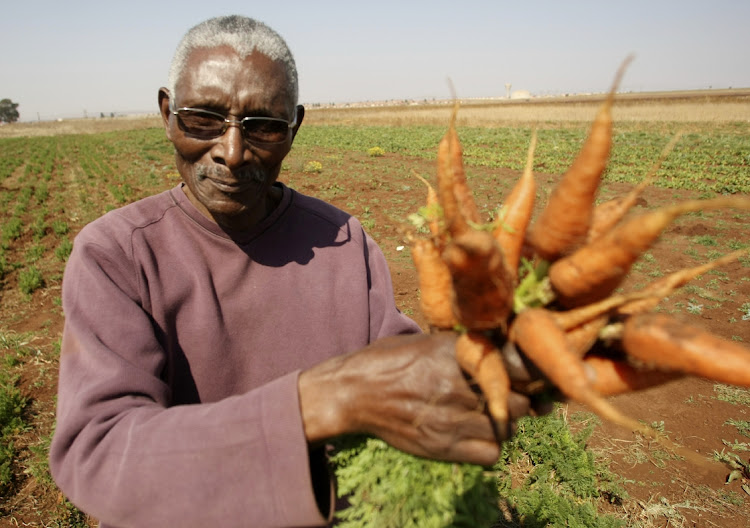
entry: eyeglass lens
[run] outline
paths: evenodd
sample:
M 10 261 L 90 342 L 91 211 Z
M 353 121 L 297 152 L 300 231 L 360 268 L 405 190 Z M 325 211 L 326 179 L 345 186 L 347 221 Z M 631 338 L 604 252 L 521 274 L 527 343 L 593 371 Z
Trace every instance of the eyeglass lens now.
M 211 112 L 192 109 L 179 109 L 177 113 L 179 123 L 183 131 L 201 139 L 210 139 L 220 136 L 225 132 L 227 124 L 223 116 Z M 261 117 L 245 117 L 240 123 L 246 137 L 250 140 L 266 143 L 277 143 L 282 142 L 288 137 L 289 125 L 285 120 Z

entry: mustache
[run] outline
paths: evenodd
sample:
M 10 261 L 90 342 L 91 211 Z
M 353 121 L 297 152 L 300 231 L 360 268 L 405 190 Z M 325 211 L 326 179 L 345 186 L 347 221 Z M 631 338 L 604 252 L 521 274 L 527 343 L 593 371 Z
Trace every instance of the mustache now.
M 196 165 L 195 170 L 195 174 L 201 180 L 208 178 L 225 182 L 235 180 L 242 182 L 246 182 L 250 181 L 258 183 L 264 183 L 269 177 L 262 168 L 255 166 L 248 166 L 236 172 L 232 172 L 219 166 Z

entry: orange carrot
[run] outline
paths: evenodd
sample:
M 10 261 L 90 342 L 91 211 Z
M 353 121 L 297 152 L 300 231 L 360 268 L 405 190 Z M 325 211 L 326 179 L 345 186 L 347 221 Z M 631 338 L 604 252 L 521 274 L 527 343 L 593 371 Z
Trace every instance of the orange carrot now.
M 613 295 L 592 303 L 567 310 L 556 310 L 550 312 L 557 325 L 566 332 L 599 318 L 608 314 L 627 304 L 650 298 L 663 292 L 666 290 L 660 290 L 655 292 L 642 290 L 619 295 Z
M 520 313 L 514 320 L 510 328 L 509 337 L 522 351 L 565 396 L 572 400 L 586 405 L 603 418 L 620 425 L 653 437 L 656 433 L 635 420 L 624 415 L 605 400 L 594 390 L 588 380 L 588 375 L 581 359 L 568 348 L 565 333 L 556 323 L 548 310 L 540 308 L 530 308 Z
M 718 208 L 737 208 L 750 209 L 750 197 L 733 196 L 706 200 L 692 200 L 666 207 L 632 218 L 621 224 L 601 238 L 581 248 L 569 256 L 559 259 L 551 265 L 549 272 L 550 281 L 560 303 L 567 307 L 580 306 L 605 298 L 618 286 L 629 271 L 633 263 L 654 243 L 661 233 L 677 216 L 690 212 Z
M 552 261 L 572 251 L 585 242 L 590 226 L 595 196 L 608 160 L 612 142 L 612 119 L 611 110 L 616 90 L 628 60 L 618 70 L 615 81 L 605 101 L 598 111 L 583 147 L 552 193 L 544 210 L 533 226 L 529 234 L 529 241 L 538 255 L 547 260 Z
M 471 191 L 468 186 L 462 160 L 462 149 L 455 126 L 458 104 L 456 103 L 448 130 L 440 142 L 438 148 L 438 169 L 437 173 L 439 201 L 443 209 L 446 227 L 453 237 L 466 231 L 470 227 L 470 223 L 478 224 L 481 220 Z
M 499 425 L 505 427 L 508 421 L 508 397 L 510 393 L 510 378 L 505 368 L 500 353 L 491 340 L 479 333 L 469 332 L 459 336 L 456 343 L 456 357 L 459 364 L 477 383 L 487 401 L 490 414 Z
M 450 271 L 453 280 L 454 302 L 454 312 L 460 324 L 471 330 L 480 330 L 496 328 L 506 329 L 507 320 L 513 305 L 513 285 L 504 261 L 501 249 L 489 232 L 472 229 L 449 241 L 442 255 Z
M 420 306 L 423 314 L 431 326 L 444 329 L 452 328 L 457 323 L 452 310 L 453 289 L 451 276 L 448 268 L 441 258 L 438 250 L 431 241 L 422 239 L 414 240 L 411 247 L 412 258 L 417 272 L 420 291 Z
M 588 352 L 598 339 L 599 333 L 606 325 L 609 318 L 605 315 L 601 315 L 566 331 L 566 339 L 569 349 L 578 357 L 583 357 Z
M 430 233 L 436 240 L 441 238 L 440 221 L 440 216 L 439 212 L 440 208 L 438 197 L 436 191 L 428 181 L 418 174 L 414 175 L 423 182 L 427 188 L 427 194 L 425 206 L 426 219 Z
M 685 376 L 678 372 L 652 369 L 640 369 L 626 362 L 592 355 L 583 359 L 584 365 L 589 373 L 589 379 L 594 390 L 603 395 L 615 395 L 650 388 Z
M 652 365 L 706 378 L 718 382 L 750 388 L 750 349 L 736 342 L 721 338 L 693 325 L 663 314 L 653 313 L 645 313 L 629 317 L 624 323 L 622 337 L 622 345 L 628 355 L 644 362 L 648 366 Z
M 645 188 L 651 184 L 663 162 L 674 147 L 682 135 L 678 133 L 665 147 L 656 163 L 650 169 L 643 181 L 624 196 L 613 199 L 598 205 L 594 208 L 591 223 L 587 235 L 587 244 L 599 238 L 604 234 L 608 232 L 623 219 L 626 214 L 636 203 Z
M 536 185 L 533 174 L 533 158 L 537 136 L 534 130 L 528 152 L 526 167 L 521 177 L 509 194 L 499 215 L 493 234 L 503 252 L 506 264 L 514 284 L 517 280 L 518 268 L 526 232 L 533 210 L 536 191 Z

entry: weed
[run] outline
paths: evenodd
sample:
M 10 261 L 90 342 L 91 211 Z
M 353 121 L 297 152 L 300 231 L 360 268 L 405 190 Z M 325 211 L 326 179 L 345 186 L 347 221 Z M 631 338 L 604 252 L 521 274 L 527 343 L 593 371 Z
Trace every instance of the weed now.
M 23 411 L 27 404 L 27 400 L 21 393 L 17 386 L 19 377 L 8 373 L 6 368 L 0 371 L 0 492 L 10 485 L 13 479 L 13 466 L 16 454 L 13 437 L 25 429 L 26 425 L 22 418 Z
M 747 243 L 747 242 L 734 239 L 727 241 L 728 248 L 732 250 L 737 250 L 746 248 L 750 248 L 750 244 Z
M 20 218 L 15 216 L 6 221 L 0 233 L 0 239 L 2 240 L 3 246 L 7 248 L 6 244 L 11 241 L 18 239 L 22 235 L 23 224 Z
M 55 250 L 55 255 L 61 262 L 66 262 L 73 249 L 73 243 L 67 238 L 62 238 L 59 244 Z
M 737 420 L 733 419 L 730 419 L 725 422 L 726 425 L 731 425 L 737 428 L 738 432 L 744 436 L 750 438 L 750 421 Z
M 69 231 L 69 227 L 66 221 L 59 220 L 54 220 L 51 225 L 54 234 L 60 237 L 67 234 Z
M 719 384 L 715 384 L 713 387 L 715 394 L 715 398 L 718 400 L 727 402 L 736 405 L 745 405 L 750 406 L 750 389 L 746 389 L 729 385 Z
M 303 168 L 303 172 L 308 173 L 318 173 L 322 172 L 323 168 L 322 163 L 318 161 L 309 161 L 305 163 Z
M 739 310 L 743 313 L 742 318 L 743 321 L 747 321 L 750 320 L 750 303 L 746 302 L 747 303 L 743 303 Z
M 25 294 L 29 295 L 38 289 L 42 288 L 44 285 L 44 280 L 39 269 L 34 266 L 29 266 L 29 267 L 21 271 L 19 275 L 19 289 Z
M 611 503 L 618 503 L 627 497 L 620 478 L 613 474 L 603 460 L 598 460 L 593 453 L 585 449 L 586 443 L 593 431 L 595 423 L 590 422 L 581 430 L 575 434 L 571 432 L 563 418 L 557 413 L 551 413 L 543 417 L 519 420 L 519 433 L 503 445 L 503 453 L 501 461 L 496 468 L 500 471 L 500 489 L 507 511 L 512 513 L 507 520 L 520 518 L 525 526 L 572 526 L 611 527 L 623 525 L 622 521 L 611 516 L 597 514 L 595 499 L 603 499 Z M 525 467 L 523 483 L 519 486 L 511 484 L 514 473 L 513 466 Z
M 38 244 L 31 247 L 27 250 L 25 258 L 27 263 L 33 263 L 39 260 L 43 256 L 46 249 L 45 245 Z
M 718 244 L 715 238 L 707 235 L 702 236 L 693 237 L 693 242 L 697 244 L 709 247 L 718 246 Z

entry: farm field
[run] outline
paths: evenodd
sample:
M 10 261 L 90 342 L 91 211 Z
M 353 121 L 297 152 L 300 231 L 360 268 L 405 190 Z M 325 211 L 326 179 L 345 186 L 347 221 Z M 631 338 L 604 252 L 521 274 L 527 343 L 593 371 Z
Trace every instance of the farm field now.
M 60 305 L 62 272 L 75 235 L 82 226 L 110 210 L 178 184 L 171 149 L 156 118 L 143 118 L 24 124 L 0 127 L 0 526 L 96 526 L 62 497 L 49 477 L 45 456 L 54 424 L 56 373 L 64 317 Z M 750 525 L 750 392 L 696 379 L 686 379 L 640 393 L 612 398 L 614 405 L 712 461 L 701 467 L 680 459 L 643 437 L 602 422 L 581 406 L 562 404 L 554 412 L 553 433 L 524 421 L 517 446 L 521 451 L 540 435 L 562 438 L 559 428 L 573 431 L 578 445 L 596 462 L 596 473 L 579 475 L 589 486 L 573 485 L 558 467 L 534 485 L 569 499 L 569 505 L 593 507 L 597 521 L 582 525 L 644 527 L 730 527 Z M 407 247 L 408 217 L 424 203 L 425 190 L 413 173 L 432 179 L 438 142 L 448 126 L 449 104 L 309 110 L 280 179 L 301 192 L 324 199 L 357 216 L 389 258 L 398 306 L 422 325 L 416 276 Z M 750 193 L 750 95 L 744 91 L 694 97 L 623 98 L 615 107 L 615 137 L 611 161 L 598 199 L 616 197 L 641 180 L 672 137 L 680 131 L 682 138 L 659 170 L 656 183 L 644 193 L 636 212 L 687 199 Z M 597 98 L 505 104 L 468 102 L 460 109 L 458 122 L 469 182 L 486 219 L 493 215 L 522 170 L 532 129 L 539 130 L 534 164 L 540 204 L 578 151 L 596 107 Z M 631 290 L 667 273 L 750 246 L 750 211 L 727 210 L 690 214 L 678 219 L 636 266 L 623 288 Z M 700 277 L 663 302 L 660 310 L 681 316 L 726 338 L 750 344 L 750 260 L 749 256 Z M 558 526 L 542 514 L 546 507 L 525 510 L 523 505 L 535 491 L 528 478 L 542 461 L 520 453 L 507 468 L 515 488 L 499 526 Z

